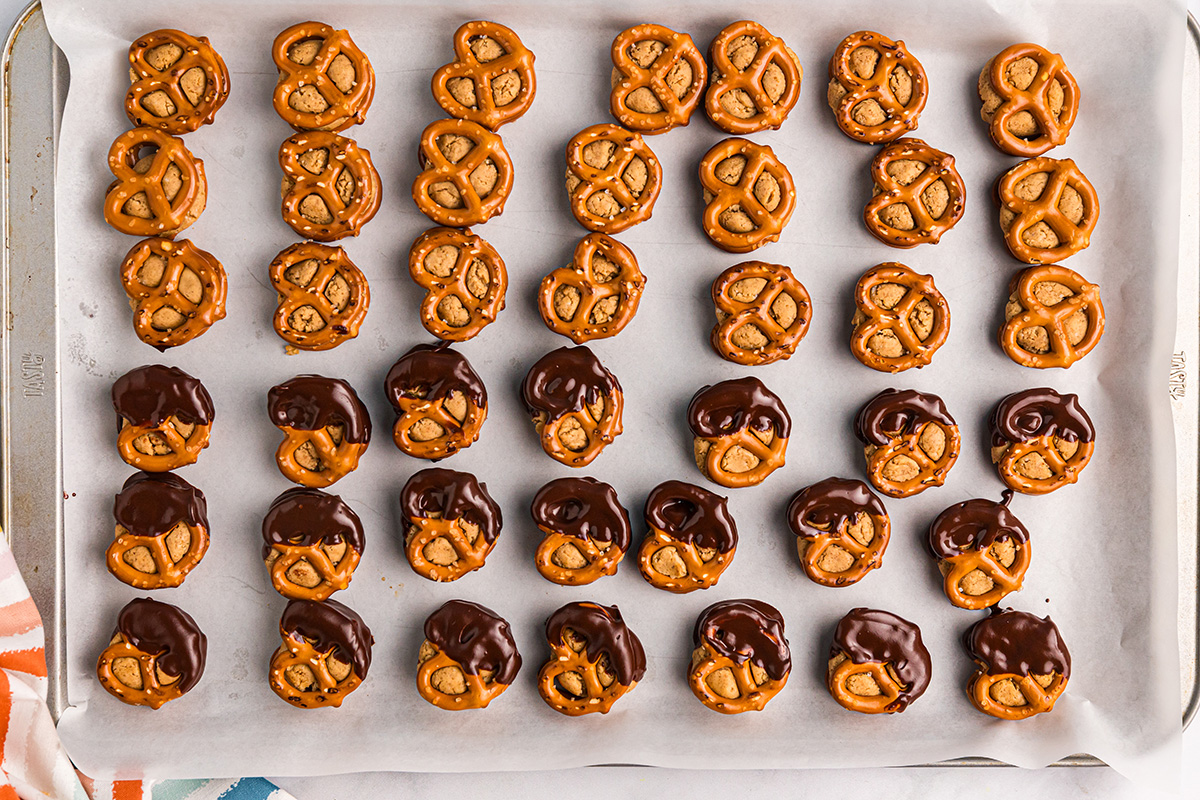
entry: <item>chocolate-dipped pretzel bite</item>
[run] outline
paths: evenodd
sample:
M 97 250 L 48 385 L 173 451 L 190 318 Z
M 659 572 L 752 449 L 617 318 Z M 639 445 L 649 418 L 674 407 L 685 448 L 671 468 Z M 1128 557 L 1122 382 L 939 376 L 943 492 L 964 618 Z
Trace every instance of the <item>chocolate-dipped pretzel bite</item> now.
M 442 340 L 460 342 L 473 338 L 494 321 L 504 308 L 508 278 L 504 261 L 492 245 L 469 230 L 439 227 L 427 231 L 415 240 L 409 252 L 409 274 L 416 283 L 427 291 L 420 308 L 420 322 L 427 331 Z
M 637 310 L 646 281 L 632 250 L 604 233 L 592 233 L 582 239 L 575 247 L 571 264 L 554 270 L 544 278 L 539 289 L 538 304 L 540 314 L 547 327 L 579 344 L 587 341 L 615 336 L 632 320 Z
M 98 658 L 97 673 L 101 685 L 111 694 L 127 704 L 145 706 L 156 709 L 190 691 L 200 681 L 205 666 L 207 639 L 190 615 L 175 606 L 140 597 L 129 602 L 120 612 L 116 628 L 108 645 Z
M 365 547 L 364 531 L 359 517 L 340 497 L 315 489 L 298 487 L 286 491 L 275 499 L 262 523 L 263 555 L 274 588 L 286 598 L 320 601 L 328 599 L 333 593 L 348 587 Z
M 876 371 L 896 373 L 915 367 L 919 369 L 931 363 L 934 354 L 948 336 L 951 318 L 949 306 L 930 275 L 921 275 L 905 265 L 895 262 L 885 262 L 867 271 L 859 280 L 855 289 L 856 310 L 852 320 L 851 351 L 860 362 Z
M 698 618 L 693 633 L 694 648 L 687 676 L 688 683 L 696 697 L 708 708 L 727 715 L 760 710 L 786 685 L 791 666 L 791 653 L 784 631 L 784 620 L 779 611 L 765 602 L 751 599 L 720 601 L 707 608 Z
M 302 242 L 290 246 L 279 253 L 269 266 L 269 278 L 278 295 L 279 302 L 272 321 L 275 332 L 292 347 L 312 351 L 333 349 L 348 339 L 356 337 L 370 305 L 370 290 L 366 277 L 340 247 L 311 242 Z
M 371 432 L 371 424 L 368 411 L 350 385 L 342 380 L 316 375 L 300 375 L 269 390 L 267 406 L 271 421 L 286 435 L 276 451 L 276 462 L 282 474 L 290 480 L 310 488 L 323 488 L 331 485 L 357 468 L 360 457 L 368 448 Z
M 784 465 L 791 420 L 782 400 L 756 378 L 749 377 L 724 381 L 701 389 L 692 397 L 687 412 L 688 423 L 694 437 L 693 452 L 695 461 L 702 474 L 717 484 L 730 488 L 737 488 L 758 485 L 775 470 Z
M 1077 115 L 1080 93 L 1077 83 L 1058 54 L 1053 54 L 1037 44 L 1021 43 L 1008 46 L 985 64 L 978 78 L 978 93 L 982 101 L 981 118 L 989 124 L 989 134 L 996 147 L 1006 154 L 1025 157 L 1038 156 L 1065 142 Z
M 746 253 L 778 239 L 796 206 L 796 191 L 791 173 L 770 147 L 739 138 L 730 138 L 716 144 L 700 159 L 699 172 L 705 206 L 702 222 L 704 233 L 714 245 L 729 253 Z
M 471 121 L 493 130 L 522 116 L 532 104 L 536 92 L 535 57 L 514 31 L 496 22 L 478 20 L 465 23 L 455 31 L 453 43 L 456 60 L 439 68 L 433 75 L 431 87 L 435 101 L 451 116 Z
M 886 611 L 863 608 L 856 608 L 843 617 L 836 627 L 827 670 L 827 687 L 835 700 L 849 710 L 869 714 L 902 712 L 927 690 L 931 674 L 930 654 L 923 644 L 919 628 L 914 624 Z
M 731 134 L 741 135 L 779 128 L 798 101 L 804 69 L 795 53 L 783 41 L 757 22 L 742 20 L 725 27 L 711 43 L 709 53 L 712 64 L 712 72 L 705 98 L 705 107 L 709 118 L 716 127 Z
M 1005 322 L 999 332 L 999 343 L 1007 355 L 1018 364 L 1032 368 L 1069 367 L 1092 350 L 1098 343 L 1103 333 L 1105 317 L 1098 286 L 1089 283 L 1078 273 L 1057 265 L 1032 266 L 1013 276 L 1009 286 L 1010 295 L 1005 307 Z
M 609 123 L 589 126 L 571 138 L 566 149 L 566 188 L 572 212 L 578 222 L 590 231 L 611 234 L 620 232 L 651 217 L 654 205 L 662 188 L 663 176 L 661 163 L 639 133 Z
M 280 117 L 296 130 L 340 131 L 364 121 L 374 95 L 375 75 L 367 56 L 358 48 L 345 30 L 337 30 L 321 22 L 308 21 L 291 26 L 277 35 L 272 47 L 272 59 L 280 72 L 273 96 L 273 105 Z
M 864 208 L 863 217 L 868 231 L 880 241 L 892 247 L 911 248 L 924 243 L 937 244 L 943 234 L 953 228 L 965 212 L 965 186 L 954 164 L 953 156 L 930 146 L 920 139 L 906 137 L 884 146 L 871 162 L 870 173 L 874 183 L 873 195 Z
M 201 335 L 226 315 L 227 275 L 221 263 L 211 254 L 197 247 L 186 239 L 175 242 L 165 238 L 155 237 L 138 242 L 127 254 L 121 264 L 121 280 L 133 310 L 133 327 L 139 338 L 162 352 L 168 348 L 183 344 Z
M 514 177 L 513 164 L 500 136 L 473 122 L 459 119 L 433 121 L 423 132 L 420 143 L 419 160 L 422 170 L 413 181 L 412 196 L 419 210 L 439 226 L 465 227 L 484 223 L 501 213 L 512 189 Z
M 551 457 L 567 466 L 582 467 L 592 462 L 622 431 L 623 392 L 617 379 L 586 346 L 560 348 L 542 357 L 529 370 L 522 385 L 522 397 L 539 436 L 542 449 Z
M 1015 258 L 1028 264 L 1054 264 L 1088 247 L 1099 216 L 1099 201 L 1094 187 L 1071 159 L 1059 160 L 1043 156 L 1022 162 L 1001 176 L 996 183 L 996 197 L 1000 205 L 999 220 L 1006 244 Z
M 849 138 L 871 144 L 889 142 L 909 131 L 916 129 L 919 116 L 925 105 L 928 93 L 926 74 L 921 64 L 906 48 L 903 41 L 893 41 L 875 32 L 862 31 L 849 35 L 840 43 L 830 60 L 827 102 L 834 112 L 837 125 Z
M 701 52 L 688 34 L 677 32 L 658 24 L 642 24 L 622 31 L 613 41 L 611 48 L 613 67 L 611 79 L 610 109 L 614 117 L 626 128 L 648 134 L 664 133 L 678 126 L 686 126 L 702 100 L 707 77 L 707 65 Z
M 351 139 L 324 130 L 295 133 L 281 144 L 278 157 L 283 176 L 281 183 L 281 213 L 284 221 L 299 235 L 308 239 L 329 242 L 360 234 L 362 227 L 374 217 L 381 202 L 382 184 L 368 152 Z
M 735 555 L 738 538 L 736 525 L 728 510 L 726 499 L 698 486 L 679 481 L 667 481 L 655 487 L 647 499 L 644 514 L 648 531 L 638 551 L 639 568 L 643 576 L 652 586 L 676 593 L 685 593 L 714 586 Z
M 117 379 L 112 388 L 112 402 L 117 415 L 118 451 L 122 459 L 131 466 L 150 472 L 164 472 L 194 463 L 208 443 L 215 414 L 211 398 L 199 380 L 177 368 L 158 365 L 149 365 L 134 369 Z
M 988 419 L 991 436 L 991 458 L 1002 481 L 1011 489 L 1027 494 L 1045 494 L 1077 481 L 1080 473 L 1089 462 L 1095 446 L 1095 431 L 1091 420 L 1074 394 L 1061 394 L 1051 388 L 1043 387 L 1013 393 L 1001 400 Z
M 1012 490 L 1004 490 L 1000 504 L 986 499 L 972 499 L 947 508 L 931 524 L 928 535 L 929 547 L 943 576 L 943 588 L 951 603 L 962 608 L 977 610 L 993 606 L 1010 593 L 1020 590 L 1024 575 L 1031 561 L 1031 549 L 1028 530 L 1008 507 L 1013 495 Z
M 711 289 L 717 320 L 710 337 L 712 348 L 726 360 L 749 366 L 767 364 L 790 358 L 808 330 L 812 317 L 812 302 L 808 291 L 787 266 L 757 261 L 746 261 L 726 269 L 714 280 Z
M 433 581 L 452 581 L 483 566 L 487 556 L 494 546 L 502 526 L 501 510 L 482 484 L 471 474 L 438 468 L 431 468 L 415 472 L 403 487 L 400 498 L 404 529 L 405 554 L 414 572 Z
M 369 628 L 356 612 L 335 600 L 320 601 L 293 599 L 288 602 L 280 621 L 281 644 L 271 659 L 269 667 L 269 684 L 279 697 L 297 708 L 338 707 L 367 677 L 374 640 Z
M 171 29 L 160 29 L 140 36 L 131 43 L 128 56 L 131 86 L 125 97 L 125 111 L 132 125 L 156 127 L 174 135 L 186 134 L 214 121 L 217 112 L 227 100 L 230 89 L 230 78 L 225 62 L 205 37 L 194 37 L 182 31 Z
M 181 585 L 190 571 L 199 564 L 209 546 L 209 524 L 204 493 L 175 474 L 138 472 L 128 478 L 114 502 L 115 538 L 106 550 L 106 563 L 110 572 L 122 582 L 139 589 L 171 588 Z
M 385 381 L 385 391 L 398 417 L 393 426 L 393 440 L 400 451 L 417 458 L 436 460 L 452 455 L 475 442 L 487 417 L 488 402 L 486 389 L 466 358 L 443 343 L 436 345 L 416 345 L 392 366 Z
M 195 157 L 180 139 L 156 128 L 140 127 L 123 133 L 113 142 L 108 155 L 108 165 L 115 178 L 106 191 L 103 208 L 105 220 L 119 232 L 142 237 L 158 236 L 170 238 L 188 227 L 198 219 L 206 206 L 207 184 L 202 160 Z
M 797 537 L 797 549 L 801 566 L 809 579 L 821 585 L 834 587 L 849 586 L 859 581 L 871 570 L 880 566 L 890 538 L 890 519 L 881 501 L 863 481 L 838 479 L 831 477 L 803 489 L 794 495 L 787 509 L 788 526 Z
M 574 602 L 561 607 L 547 619 L 546 635 L 552 656 L 542 667 L 538 676 L 538 691 L 550 707 L 566 716 L 578 716 L 595 712 L 607 713 L 616 701 L 634 688 L 646 671 L 646 656 L 639 639 L 625 623 L 617 607 L 588 602 Z
M 432 613 L 424 623 L 425 639 L 419 647 L 416 683 L 419 694 L 428 702 L 444 710 L 462 710 L 484 708 L 512 684 L 522 664 L 509 624 L 493 611 L 481 605 L 461 600 L 451 600 Z
M 579 478 L 569 477 L 555 480 L 543 486 L 535 496 L 531 506 L 532 517 L 544 536 L 535 554 L 535 566 L 544 578 L 560 585 L 584 585 L 615 573 L 630 544 L 631 528 L 627 510 L 620 504 L 616 491 L 612 486 L 589 477 Z
M 948 412 L 942 400 L 935 395 L 909 390 L 888 389 L 881 392 L 861 408 L 855 419 L 855 435 L 863 443 L 869 481 L 879 490 L 890 497 L 908 497 L 919 493 L 932 486 L 941 486 L 959 454 L 960 437 L 957 425 Z
M 963 642 L 968 654 L 977 663 L 977 670 L 968 682 L 967 693 L 973 705 L 982 712 L 1000 719 L 1019 720 L 1050 711 L 1066 687 L 1071 671 L 1070 655 L 1058 629 L 1048 616 L 1040 619 L 1031 613 L 993 608 L 990 616 L 975 623 L 964 635 Z

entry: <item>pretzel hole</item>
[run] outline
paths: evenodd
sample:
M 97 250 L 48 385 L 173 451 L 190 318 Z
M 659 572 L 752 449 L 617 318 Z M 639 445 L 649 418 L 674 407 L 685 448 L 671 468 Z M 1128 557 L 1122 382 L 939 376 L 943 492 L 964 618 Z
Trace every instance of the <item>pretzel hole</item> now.
M 153 69 L 158 72 L 163 72 L 182 58 L 184 51 L 179 45 L 173 42 L 168 42 L 152 48 L 145 53 L 145 62 Z
M 446 244 L 437 247 L 430 251 L 423 259 L 422 266 L 429 273 L 440 278 L 447 278 L 452 274 L 459 258 L 460 249 L 454 245 Z
M 500 43 L 490 36 L 484 35 L 478 35 L 469 39 L 469 47 L 476 58 L 481 64 L 493 61 L 503 56 L 507 52 Z
M 1028 705 L 1028 701 L 1021 691 L 1017 682 L 1014 678 L 1004 678 L 991 684 L 987 692 L 992 700 L 1003 706 L 1017 708 Z M 1049 675 L 1033 675 L 1033 680 L 1043 688 L 1048 687 L 1053 679 L 1053 674 Z
M 551 562 L 560 568 L 569 569 L 582 569 L 590 563 L 579 548 L 573 543 L 563 543 L 551 554 Z M 605 544 L 598 541 L 597 544 Z
M 295 309 L 288 317 L 288 327 L 297 332 L 304 333 L 311 333 L 319 331 L 326 327 L 326 322 L 316 307 L 306 304 Z
M 446 83 L 446 88 L 452 98 L 465 107 L 472 109 L 478 109 L 475 81 L 471 78 L 463 77 L 449 78 Z

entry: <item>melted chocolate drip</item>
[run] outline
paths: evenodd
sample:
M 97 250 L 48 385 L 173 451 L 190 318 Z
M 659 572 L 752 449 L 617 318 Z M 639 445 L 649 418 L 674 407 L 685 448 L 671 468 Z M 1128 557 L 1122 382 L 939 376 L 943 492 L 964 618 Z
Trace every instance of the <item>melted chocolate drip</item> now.
M 401 398 L 418 397 L 431 401 L 444 399 L 454 392 L 459 392 L 477 407 L 481 408 L 487 405 L 487 393 L 482 381 L 464 356 L 449 348 L 448 341 L 434 345 L 423 344 L 415 346 L 397 360 L 390 370 L 385 381 L 385 392 L 394 408 L 399 412 Z
M 889 612 L 864 608 L 856 608 L 849 612 L 837 625 L 830 657 L 843 652 L 854 664 L 877 663 L 890 663 L 896 675 L 905 686 L 886 710 L 901 712 L 924 693 L 930 681 L 931 669 L 930 655 L 922 641 L 919 629 L 916 625 Z
M 947 508 L 933 521 L 929 530 L 928 540 L 931 551 L 939 559 L 949 559 L 971 550 L 985 551 L 997 541 L 1010 540 L 1015 544 L 1026 544 L 1029 539 L 1028 531 L 1007 506 L 1013 495 L 1012 490 L 1004 490 L 1002 503 L 998 503 L 985 499 L 972 499 Z
M 573 602 L 561 607 L 548 618 L 546 625 L 546 636 L 552 647 L 564 644 L 563 632 L 569 627 L 580 638 L 586 639 L 585 651 L 589 660 L 596 661 L 603 656 L 607 657 L 609 668 L 621 685 L 630 686 L 645 676 L 646 658 L 640 639 L 625 624 L 617 606 L 605 606 L 590 602 Z
M 1047 435 L 1070 441 L 1090 442 L 1094 440 L 1095 433 L 1092 421 L 1079 404 L 1077 395 L 1071 394 L 1060 394 L 1052 389 L 1043 387 L 1010 394 L 1002 400 L 993 411 L 989 421 L 992 445 L 998 447 L 1013 443 L 1026 441 Z
M 1057 627 L 1048 617 L 1040 618 L 1027 612 L 993 608 L 991 615 L 977 622 L 966 631 L 963 642 L 970 657 L 981 664 L 989 675 L 1047 675 L 1056 672 L 1069 679 L 1071 665 L 1070 655 Z
M 214 419 L 214 407 L 210 396 L 199 380 L 177 368 L 158 365 L 149 365 L 134 369 L 117 379 L 112 388 L 112 402 L 118 416 L 117 425 L 120 431 L 122 418 L 135 426 L 157 427 L 173 416 L 188 424 L 207 425 Z
M 361 679 L 365 679 L 371 662 L 371 650 L 374 640 L 370 630 L 360 616 L 350 608 L 334 600 L 317 601 L 293 599 L 288 602 L 280 622 L 281 633 L 286 637 L 295 639 L 302 637 L 312 642 L 314 649 L 325 654 L 332 649 L 340 661 L 350 664 L 354 673 Z
M 494 672 L 494 682 L 505 685 L 512 684 L 522 664 L 522 659 L 518 651 L 508 623 L 488 608 L 474 603 L 460 600 L 451 600 L 430 615 L 424 625 L 425 638 L 461 666 L 466 674 L 477 675 L 484 671 Z
M 167 675 L 180 678 L 177 684 L 182 694 L 190 691 L 199 681 L 205 668 L 207 639 L 190 615 L 176 607 L 147 598 L 139 598 L 129 602 L 120 612 L 116 632 L 134 647 L 143 652 L 157 655 L 157 666 Z
M 736 525 L 728 510 L 726 498 L 692 484 L 671 480 L 658 485 L 648 497 L 644 512 L 646 524 L 667 534 L 677 541 L 724 553 L 735 549 L 738 540 Z
M 791 663 L 790 649 L 784 634 L 784 621 L 779 611 L 765 602 L 751 599 L 721 601 L 708 607 L 697 620 L 693 636 L 694 645 L 705 644 L 713 650 L 740 665 L 749 660 L 766 672 L 772 681 L 782 680 L 790 671 Z
M 531 367 L 522 384 L 522 395 L 529 413 L 534 416 L 544 413 L 552 420 L 569 413 L 582 411 L 586 406 L 594 404 L 604 395 L 613 396 L 622 390 L 615 376 L 603 366 L 587 346 L 561 347 L 544 356 Z
M 486 542 L 494 542 L 500 531 L 502 524 L 501 509 L 488 493 L 485 484 L 480 483 L 472 474 L 440 468 L 428 468 L 412 475 L 401 491 L 401 502 L 402 512 L 407 520 L 427 519 L 436 514 L 446 519 L 463 519 L 478 526 Z
M 893 438 L 910 435 L 917 431 L 925 424 L 933 422 L 948 428 L 955 427 L 955 422 L 940 397 L 911 390 L 888 389 L 879 393 L 860 409 L 855 420 L 855 436 L 864 443 L 884 447 L 891 443 Z
M 627 511 L 620 503 L 616 491 L 612 486 L 589 477 L 579 478 L 568 477 L 552 481 L 541 488 L 532 502 L 531 511 L 535 523 L 544 530 L 586 540 L 610 542 L 623 552 L 629 548 L 631 527 Z
M 203 492 L 173 473 L 148 473 L 139 471 L 128 478 L 115 498 L 113 514 L 117 523 L 136 536 L 154 537 L 169 533 L 180 521 L 194 528 L 209 529 L 206 500 Z
M 340 497 L 315 489 L 298 487 L 286 491 L 276 498 L 263 521 L 262 530 L 264 560 L 271 554 L 273 544 L 310 547 L 343 543 L 360 555 L 364 548 L 364 531 L 359 517 Z
M 805 488 L 794 495 L 788 507 L 787 518 L 792 532 L 799 537 L 812 539 L 840 531 L 845 523 L 852 525 L 860 512 L 871 516 L 887 518 L 887 513 L 880 499 L 861 481 L 853 479 L 846 480 L 831 477 Z
M 772 392 L 757 378 L 749 377 L 723 382 L 701 388 L 691 399 L 687 412 L 688 423 L 694 435 L 704 438 L 717 438 L 748 429 L 763 431 L 773 430 L 780 438 L 789 438 L 791 419 L 780 398 Z
M 371 432 L 371 424 L 368 412 L 352 387 L 346 381 L 317 375 L 301 375 L 270 389 L 268 393 L 268 412 L 274 425 L 281 428 L 311 431 L 337 425 L 343 426 L 343 438 L 350 443 L 369 444 Z

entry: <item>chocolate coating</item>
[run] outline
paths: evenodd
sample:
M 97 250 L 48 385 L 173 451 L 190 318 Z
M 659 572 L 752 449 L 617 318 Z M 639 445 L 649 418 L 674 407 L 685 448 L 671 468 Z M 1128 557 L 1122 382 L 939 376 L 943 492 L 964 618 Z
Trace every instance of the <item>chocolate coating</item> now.
M 736 547 L 738 539 L 736 525 L 728 510 L 726 498 L 692 484 L 673 480 L 658 484 L 647 499 L 644 512 L 646 525 L 664 532 L 677 541 L 724 553 L 729 552 Z
M 585 651 L 590 661 L 596 661 L 602 656 L 606 656 L 611 670 L 620 684 L 630 686 L 644 676 L 646 665 L 646 656 L 640 640 L 625 624 L 617 606 L 605 606 L 590 602 L 574 602 L 563 606 L 550 615 L 546 624 L 546 635 L 551 646 L 564 644 L 563 633 L 567 627 L 586 640 Z
M 615 376 L 604 367 L 587 346 L 561 347 L 545 355 L 531 367 L 522 384 L 522 397 L 530 415 L 545 413 L 549 419 L 556 419 L 566 414 L 581 411 L 588 405 L 596 403 L 602 395 L 612 396 L 621 391 L 621 387 Z
M 360 555 L 365 547 L 364 532 L 359 516 L 339 497 L 316 489 L 297 487 L 285 491 L 274 500 L 262 523 L 263 559 L 268 558 L 275 544 L 308 547 L 344 543 Z
M 975 623 L 964 634 L 964 645 L 971 658 L 981 664 L 989 675 L 1047 675 L 1056 672 L 1069 679 L 1071 666 L 1070 655 L 1057 627 L 1048 617 L 1040 618 L 1027 612 L 993 608 L 991 615 Z
M 449 348 L 448 341 L 434 345 L 424 344 L 416 345 L 396 361 L 389 371 L 385 381 L 385 392 L 393 407 L 400 411 L 400 400 L 405 397 L 418 396 L 431 401 L 447 398 L 452 392 L 459 392 L 480 409 L 487 405 L 487 393 L 482 381 L 464 356 Z
M 210 396 L 200 381 L 178 368 L 159 365 L 148 365 L 131 370 L 116 380 L 112 388 L 112 403 L 118 416 L 117 425 L 120 431 L 122 418 L 135 426 L 157 427 L 170 418 L 175 417 L 188 424 L 207 425 L 214 419 L 214 407 Z
M 703 387 L 691 399 L 687 412 L 688 424 L 695 436 L 706 438 L 718 438 L 750 428 L 759 431 L 773 430 L 780 438 L 789 438 L 791 419 L 780 398 L 772 392 L 757 378 L 745 377 Z
M 855 420 L 855 436 L 864 443 L 883 447 L 891 443 L 893 438 L 912 434 L 925 424 L 934 422 L 948 428 L 956 425 L 941 398 L 935 395 L 909 390 L 888 389 L 879 393 L 860 409 Z
M 113 512 L 116 522 L 135 536 L 158 536 L 170 532 L 178 523 L 183 522 L 192 527 L 208 529 L 207 506 L 203 492 L 171 472 L 149 473 L 140 470 L 129 477 L 115 498 Z
M 544 530 L 586 540 L 610 542 L 623 552 L 629 548 L 631 528 L 627 510 L 620 504 L 616 491 L 612 486 L 589 477 L 580 478 L 568 477 L 549 482 L 538 491 L 531 505 L 531 513 L 536 524 Z
M 890 663 L 896 675 L 905 687 L 888 707 L 888 711 L 902 711 L 926 691 L 931 677 L 931 658 L 922 641 L 919 629 L 915 624 L 888 612 L 864 608 L 855 608 L 840 620 L 835 631 L 830 657 L 842 652 L 855 664 L 872 663 Z
M 765 671 L 772 681 L 780 681 L 790 672 L 791 662 L 790 648 L 784 634 L 784 621 L 780 612 L 772 606 L 762 601 L 750 599 L 721 601 L 708 607 L 698 618 L 694 629 L 693 640 L 696 646 L 703 644 L 740 665 L 748 660 Z
M 1011 394 L 1000 401 L 990 416 L 989 427 L 993 446 L 997 447 L 1012 443 L 1026 441 L 1048 435 L 1071 441 L 1094 442 L 1095 432 L 1091 419 L 1079 404 L 1077 395 L 1071 394 L 1061 394 L 1050 388 L 1044 387 L 1031 389 Z
M 931 552 L 939 559 L 949 559 L 971 550 L 986 551 L 995 541 L 1010 540 L 1017 544 L 1026 544 L 1029 539 L 1028 531 L 1007 506 L 1013 495 L 1012 489 L 1002 492 L 1003 500 L 999 503 L 985 499 L 972 499 L 947 508 L 936 517 L 929 529 L 928 541 Z
M 840 479 L 831 477 L 803 489 L 794 495 L 787 508 L 787 519 L 792 532 L 799 537 L 810 539 L 838 532 L 844 524 L 851 524 L 860 512 L 873 516 L 887 518 L 887 513 L 881 501 L 864 482 L 853 479 Z M 824 530 L 816 525 L 827 526 Z
M 522 664 L 509 624 L 489 608 L 467 601 L 451 599 L 427 618 L 424 625 L 425 638 L 461 666 L 467 674 L 477 675 L 484 671 L 494 672 L 494 682 L 506 685 L 512 684 Z
M 274 426 L 299 430 L 317 430 L 334 425 L 343 425 L 343 438 L 350 443 L 369 444 L 371 432 L 371 424 L 368 411 L 347 381 L 316 375 L 301 375 L 268 390 L 268 412 Z
M 283 635 L 295 639 L 302 637 L 313 642 L 314 649 L 320 652 L 335 651 L 338 659 L 350 665 L 354 673 L 361 679 L 365 679 L 371 662 L 371 651 L 374 640 L 370 630 L 362 619 L 355 611 L 332 599 L 319 602 L 310 600 L 293 599 L 288 602 L 279 624 Z
M 401 491 L 401 508 L 406 520 L 428 519 L 434 513 L 446 519 L 464 519 L 478 526 L 482 535 L 487 542 L 494 542 L 502 526 L 502 516 L 500 508 L 487 492 L 486 485 L 481 483 L 472 474 L 441 468 L 428 468 L 412 475 Z
M 143 652 L 157 655 L 157 666 L 167 675 L 179 678 L 178 685 L 181 694 L 190 691 L 199 681 L 205 668 L 207 639 L 191 616 L 177 607 L 147 598 L 138 598 L 129 602 L 119 614 L 116 632 L 134 647 Z

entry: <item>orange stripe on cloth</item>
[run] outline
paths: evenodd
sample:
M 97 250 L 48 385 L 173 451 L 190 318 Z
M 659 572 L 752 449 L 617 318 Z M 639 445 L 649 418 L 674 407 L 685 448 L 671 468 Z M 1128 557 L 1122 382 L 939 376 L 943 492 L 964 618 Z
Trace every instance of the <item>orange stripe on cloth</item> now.
M 30 674 L 36 677 L 47 677 L 47 672 L 44 647 L 0 652 L 0 669 L 9 669 Z M 7 689 L 4 694 L 7 696 Z
M 143 800 L 144 796 L 143 791 L 144 783 L 139 780 L 120 780 L 113 782 L 113 800 Z
M 22 800 L 13 786 L 7 782 L 0 785 L 0 800 Z
M 0 669 L 0 764 L 4 759 L 4 750 L 10 722 L 12 697 L 10 683 L 7 673 Z
M 25 599 L 0 608 L 0 635 L 17 635 L 41 626 L 41 619 L 33 600 L 28 597 Z

